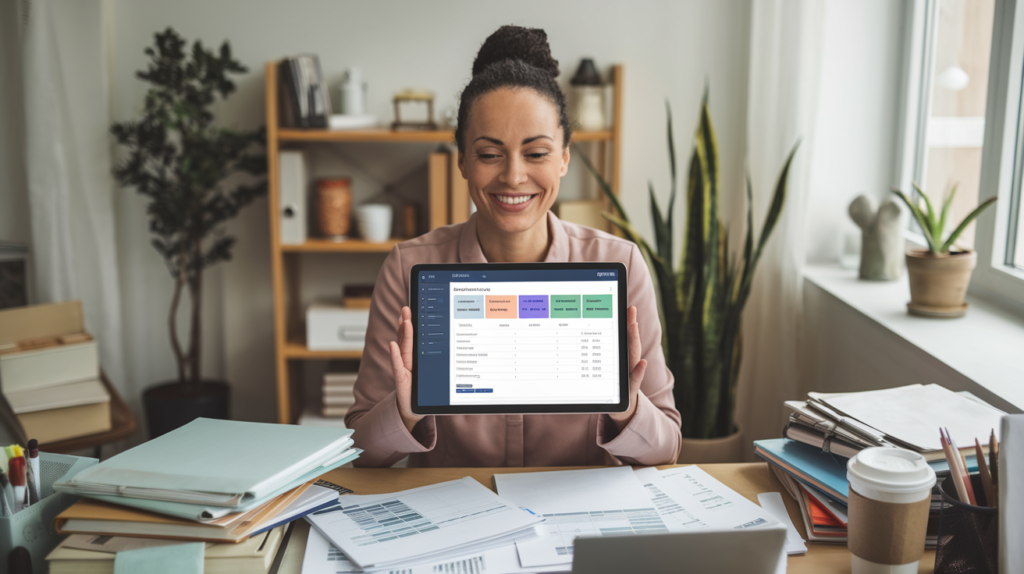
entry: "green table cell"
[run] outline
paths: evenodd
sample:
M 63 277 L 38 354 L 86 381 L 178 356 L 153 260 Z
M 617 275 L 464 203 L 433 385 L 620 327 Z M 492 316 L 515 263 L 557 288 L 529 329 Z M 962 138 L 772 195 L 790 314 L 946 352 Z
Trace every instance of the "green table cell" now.
M 613 318 L 612 303 L 612 295 L 584 295 L 582 307 L 583 309 L 582 318 Z
M 550 318 L 580 318 L 581 314 L 580 303 L 581 297 L 577 295 L 550 295 Z

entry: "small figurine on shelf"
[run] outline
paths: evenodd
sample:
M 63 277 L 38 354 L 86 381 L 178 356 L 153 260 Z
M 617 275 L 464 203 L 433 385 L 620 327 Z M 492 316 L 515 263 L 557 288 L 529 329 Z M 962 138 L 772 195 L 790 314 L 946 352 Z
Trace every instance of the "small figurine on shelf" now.
M 410 129 L 433 130 L 437 130 L 437 125 L 433 120 L 433 106 L 434 94 L 430 91 L 419 89 L 408 89 L 397 93 L 393 96 L 395 119 L 392 125 L 392 130 Z M 427 107 L 427 112 L 426 119 L 420 122 L 410 121 L 403 121 L 401 118 L 400 108 L 402 103 L 425 103 Z

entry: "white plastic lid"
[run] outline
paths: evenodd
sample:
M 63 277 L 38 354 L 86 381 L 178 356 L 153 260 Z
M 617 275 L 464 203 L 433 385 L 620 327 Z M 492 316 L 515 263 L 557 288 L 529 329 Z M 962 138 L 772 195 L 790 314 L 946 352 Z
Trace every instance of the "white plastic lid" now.
M 921 454 L 906 449 L 885 447 L 871 447 L 860 451 L 848 461 L 848 480 L 856 480 L 882 492 L 899 493 L 910 493 L 932 488 L 936 481 L 936 474 Z

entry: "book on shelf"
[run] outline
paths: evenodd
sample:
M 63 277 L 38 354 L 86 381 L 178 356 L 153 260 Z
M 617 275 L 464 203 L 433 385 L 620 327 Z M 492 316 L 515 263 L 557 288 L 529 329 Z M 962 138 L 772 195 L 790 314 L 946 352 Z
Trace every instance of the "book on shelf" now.
M 354 403 L 354 398 L 350 393 L 347 395 L 324 395 L 322 398 L 322 404 L 326 407 L 344 407 L 346 408 L 351 407 Z
M 330 117 L 332 113 L 327 84 L 317 54 L 302 54 L 283 59 L 279 65 L 280 118 L 282 126 L 306 129 L 326 129 L 329 125 Z
M 115 552 L 119 551 L 180 543 L 176 541 L 88 535 L 72 535 L 64 539 L 46 558 L 50 574 L 114 574 Z M 228 543 L 207 543 L 204 552 L 204 574 L 264 574 L 268 572 L 282 544 L 287 526 L 279 526 L 260 535 L 254 536 L 238 544 Z
M 321 409 L 321 415 L 325 417 L 344 417 L 347 413 L 351 406 L 352 405 L 340 406 L 332 406 L 324 405 Z

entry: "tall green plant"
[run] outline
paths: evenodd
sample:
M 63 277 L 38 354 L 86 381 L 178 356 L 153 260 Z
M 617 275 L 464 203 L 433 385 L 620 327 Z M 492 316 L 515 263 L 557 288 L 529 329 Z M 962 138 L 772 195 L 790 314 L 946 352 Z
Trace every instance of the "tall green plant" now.
M 654 274 L 658 290 L 666 361 L 675 378 L 674 394 L 676 405 L 682 416 L 682 435 L 689 438 L 712 438 L 726 436 L 735 431 L 734 414 L 736 387 L 742 354 L 741 317 L 752 287 L 754 271 L 783 208 L 789 169 L 799 144 L 792 149 L 782 169 L 760 237 L 754 235 L 751 182 L 746 177 L 746 234 L 741 253 L 734 253 L 729 246 L 727 227 L 722 222 L 719 209 L 720 171 L 718 151 L 705 91 L 687 177 L 687 219 L 684 231 L 684 244 L 678 267 L 674 264 L 673 243 L 675 232 L 673 218 L 677 187 L 677 173 L 671 111 L 667 104 L 667 131 L 671 173 L 671 191 L 666 211 L 662 213 L 655 196 L 653 183 L 648 186 L 654 229 L 654 248 L 636 231 L 610 186 L 584 154 L 580 155 L 617 213 L 602 214 L 639 246 Z
M 171 28 L 155 34 L 155 45 L 144 50 L 149 59 L 148 67 L 135 73 L 137 78 L 149 84 L 141 118 L 112 124 L 110 131 L 127 150 L 123 159 L 112 170 L 117 181 L 149 198 L 147 211 L 153 247 L 161 254 L 175 284 L 167 321 L 180 383 L 197 384 L 200 380 L 202 278 L 204 269 L 230 258 L 235 239 L 224 232 L 223 224 L 237 215 L 241 209 L 266 192 L 266 160 L 262 150 L 265 130 L 237 131 L 215 126 L 212 108 L 218 99 L 226 99 L 236 88 L 228 74 L 248 71 L 232 54 L 228 42 L 223 43 L 216 54 L 196 40 L 191 46 Z M 185 350 L 176 331 L 178 309 L 185 289 L 191 306 L 189 344 Z M 237 176 L 243 174 L 257 177 L 238 181 Z
M 996 201 L 996 197 L 990 198 L 983 202 L 963 219 L 953 232 L 944 241 L 942 237 L 957 188 L 954 185 L 945 200 L 942 209 L 941 214 L 937 214 L 930 199 L 915 182 L 912 186 L 924 200 L 926 210 L 923 210 L 902 191 L 893 186 L 892 191 L 901 198 L 917 221 L 932 253 L 939 254 L 947 254 L 967 226 L 987 208 Z

